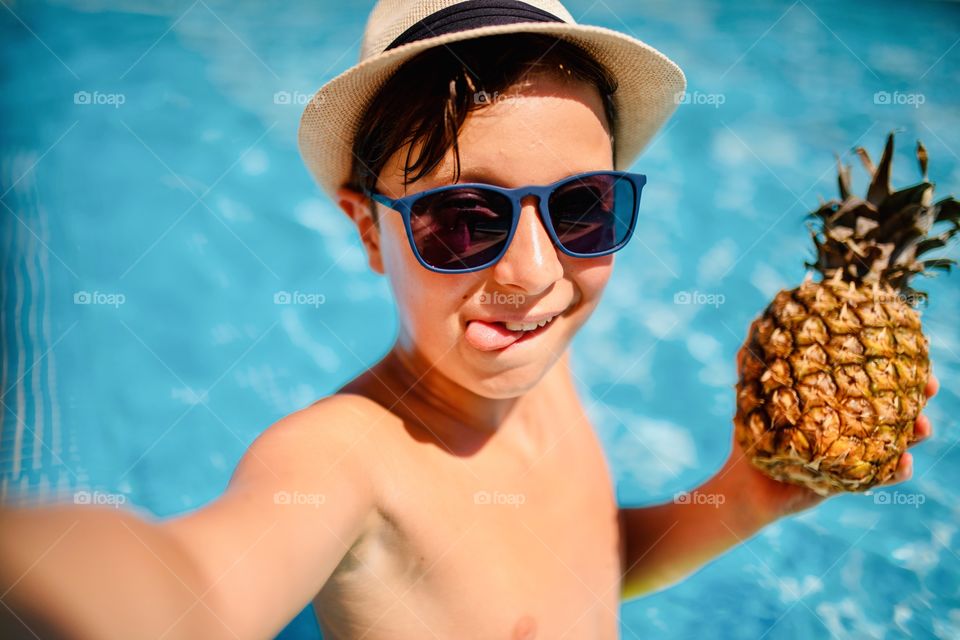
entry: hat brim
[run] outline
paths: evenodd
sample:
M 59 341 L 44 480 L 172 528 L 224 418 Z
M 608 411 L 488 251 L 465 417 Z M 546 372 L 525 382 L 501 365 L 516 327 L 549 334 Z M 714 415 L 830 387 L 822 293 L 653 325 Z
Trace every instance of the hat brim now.
M 323 190 L 335 201 L 336 191 L 347 183 L 352 163 L 353 140 L 359 124 L 370 102 L 393 73 L 405 62 L 424 50 L 449 43 L 491 35 L 514 33 L 540 33 L 553 35 L 578 45 L 606 67 L 617 80 L 618 86 L 613 98 L 617 114 L 615 170 L 627 170 L 678 106 L 678 95 L 686 89 L 686 79 L 681 69 L 662 53 L 643 42 L 620 32 L 598 26 L 551 22 L 498 25 L 451 33 L 406 44 L 361 62 L 323 85 L 311 98 L 301 117 L 298 133 L 298 146 L 305 164 Z

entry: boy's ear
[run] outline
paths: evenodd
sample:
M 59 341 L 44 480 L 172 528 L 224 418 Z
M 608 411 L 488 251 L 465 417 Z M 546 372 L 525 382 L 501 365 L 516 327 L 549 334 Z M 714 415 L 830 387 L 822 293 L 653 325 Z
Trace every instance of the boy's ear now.
M 380 229 L 373 219 L 371 212 L 372 202 L 368 197 L 361 193 L 348 187 L 342 187 L 337 190 L 336 195 L 337 204 L 356 226 L 361 237 L 370 267 L 377 273 L 383 274 L 384 272 L 380 241 Z

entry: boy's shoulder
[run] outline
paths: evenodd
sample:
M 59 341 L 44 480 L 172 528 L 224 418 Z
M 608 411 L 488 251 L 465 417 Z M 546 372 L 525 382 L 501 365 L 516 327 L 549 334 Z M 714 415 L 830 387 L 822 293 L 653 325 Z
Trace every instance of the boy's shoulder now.
M 322 416 L 333 416 L 344 418 L 350 416 L 360 419 L 373 418 L 385 419 L 393 414 L 385 407 L 368 395 L 351 390 L 341 389 L 341 390 L 319 399 L 301 411 L 309 412 L 310 417 L 315 418 Z
M 287 415 L 272 424 L 256 437 L 250 448 L 254 457 L 267 455 L 310 460 L 330 458 L 337 459 L 348 454 L 353 457 L 370 449 L 365 444 L 383 446 L 386 436 L 395 426 L 397 417 L 382 405 L 363 395 L 338 392 L 322 398 L 305 407 Z
M 385 407 L 369 397 L 353 392 L 338 391 L 315 401 L 311 404 L 285 417 L 280 423 L 288 423 L 291 431 L 301 432 L 297 435 L 312 435 L 325 438 L 341 438 L 350 440 L 372 434 L 372 429 L 388 427 L 397 417 Z

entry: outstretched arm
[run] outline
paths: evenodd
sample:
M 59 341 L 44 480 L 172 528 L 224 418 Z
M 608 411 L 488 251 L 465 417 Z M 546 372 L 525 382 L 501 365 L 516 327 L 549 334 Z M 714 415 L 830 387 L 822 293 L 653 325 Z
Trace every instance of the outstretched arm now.
M 103 506 L 58 505 L 39 508 L 0 509 L 0 638 L 109 638 L 132 637 L 135 630 L 149 630 L 155 638 L 169 629 L 168 638 L 199 637 L 217 624 L 210 592 L 202 595 L 203 578 L 187 552 L 157 528 L 156 524 L 132 512 Z
M 375 503 L 372 483 L 363 466 L 363 447 L 357 445 L 357 416 L 346 399 L 333 397 L 285 418 L 266 430 L 247 450 L 222 497 L 194 512 L 162 522 L 113 508 L 66 505 L 37 508 L 0 510 L 0 637 L 33 637 L 27 628 L 43 630 L 42 637 L 71 638 L 271 638 L 315 596 L 352 544 L 361 535 Z

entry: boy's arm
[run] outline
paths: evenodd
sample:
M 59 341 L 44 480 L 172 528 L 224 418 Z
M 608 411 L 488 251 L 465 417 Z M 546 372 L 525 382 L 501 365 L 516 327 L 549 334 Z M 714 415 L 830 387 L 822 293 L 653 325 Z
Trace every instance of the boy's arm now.
M 740 465 L 750 464 L 731 456 L 724 468 L 704 484 L 670 503 L 644 508 L 621 508 L 619 512 L 621 531 L 625 545 L 624 572 L 622 587 L 622 599 L 629 599 L 647 594 L 674 584 L 725 551 L 750 537 L 776 518 L 751 501 L 748 487 L 742 486 L 743 473 L 727 473 Z M 754 470 L 744 469 L 748 474 Z
M 217 622 L 210 610 L 210 593 L 201 605 L 193 607 L 202 580 L 187 554 L 151 523 L 132 512 L 101 506 L 58 505 L 39 508 L 0 508 L 0 638 L 111 638 L 134 637 L 134 631 L 147 630 L 156 638 L 169 629 L 166 639 L 198 637 Z
M 717 556 L 747 539 L 769 524 L 784 516 L 804 510 L 822 502 L 825 498 L 806 488 L 773 480 L 754 468 L 736 446 L 733 453 L 724 466 L 715 476 L 693 491 L 669 503 L 646 508 L 620 508 L 621 533 L 625 544 L 624 578 L 622 585 L 622 599 L 642 596 L 675 584 Z M 910 454 L 903 454 L 895 477 L 884 484 L 894 484 L 908 479 L 912 472 Z
M 0 534 L 0 592 L 8 626 L 17 618 L 56 630 L 60 637 L 259 638 L 272 637 L 314 597 L 361 533 L 375 507 L 373 483 L 366 473 L 360 441 L 366 430 L 349 398 L 331 397 L 281 420 L 259 436 L 244 455 L 222 497 L 192 513 L 158 523 L 122 510 L 69 506 L 4 511 Z
M 825 498 L 804 487 L 774 480 L 753 467 L 735 443 L 733 451 L 721 470 L 703 485 L 673 502 L 646 508 L 623 508 L 618 511 L 625 554 L 623 567 L 622 598 L 629 599 L 671 586 L 730 548 L 745 540 L 773 521 L 819 504 Z M 905 481 L 912 476 L 912 458 L 910 453 L 904 453 L 894 476 L 884 484 L 890 485 Z M 928 417 L 920 415 L 915 424 L 915 438 L 909 446 L 914 446 L 932 435 L 932 427 Z M 940 383 L 931 375 L 924 393 L 930 399 L 937 391 Z

